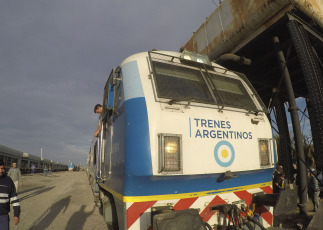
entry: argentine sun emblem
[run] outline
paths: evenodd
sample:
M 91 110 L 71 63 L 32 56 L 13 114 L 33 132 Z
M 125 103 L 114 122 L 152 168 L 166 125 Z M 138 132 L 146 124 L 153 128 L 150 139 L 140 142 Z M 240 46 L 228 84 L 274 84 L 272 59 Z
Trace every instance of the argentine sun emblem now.
M 228 141 L 224 141 L 224 140 L 217 143 L 214 150 L 214 156 L 216 161 L 219 165 L 223 167 L 227 167 L 231 165 L 233 163 L 235 156 L 235 152 L 233 147 Z

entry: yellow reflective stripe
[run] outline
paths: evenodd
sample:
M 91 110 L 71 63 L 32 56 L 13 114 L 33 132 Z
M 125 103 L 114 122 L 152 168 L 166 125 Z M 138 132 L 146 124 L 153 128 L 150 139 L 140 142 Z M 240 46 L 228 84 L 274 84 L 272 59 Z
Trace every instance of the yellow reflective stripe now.
M 99 183 L 100 187 L 111 193 L 114 197 L 124 202 L 142 202 L 160 200 L 182 199 L 187 198 L 199 197 L 213 195 L 228 193 L 241 191 L 258 188 L 262 187 L 271 186 L 273 182 L 267 182 L 263 183 L 244 186 L 230 188 L 215 190 L 199 192 L 192 193 L 170 194 L 164 195 L 142 196 L 123 196 L 105 185 L 101 183 Z

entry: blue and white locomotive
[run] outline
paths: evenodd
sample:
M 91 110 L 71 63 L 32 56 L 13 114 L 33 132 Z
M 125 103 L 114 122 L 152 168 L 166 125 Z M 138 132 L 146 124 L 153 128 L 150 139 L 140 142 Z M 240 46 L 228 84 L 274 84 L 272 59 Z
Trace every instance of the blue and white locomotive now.
M 244 75 L 228 70 L 210 61 L 206 56 L 185 51 L 181 52 L 151 51 L 133 55 L 124 60 L 118 67 L 112 70 L 104 89 L 102 124 L 101 133 L 90 152 L 92 163 L 95 169 L 99 198 L 103 206 L 103 212 L 105 220 L 121 229 L 182 229 L 175 226 L 184 223 L 194 229 L 205 229 L 197 226 L 198 218 L 212 228 L 222 224 L 226 216 L 219 210 L 227 204 L 236 204 L 247 207 L 251 204 L 252 195 L 257 193 L 272 193 L 271 182 L 274 164 L 276 159 L 270 123 L 266 116 L 266 109 L 255 91 Z M 272 207 L 263 206 L 260 220 L 264 226 L 272 226 Z

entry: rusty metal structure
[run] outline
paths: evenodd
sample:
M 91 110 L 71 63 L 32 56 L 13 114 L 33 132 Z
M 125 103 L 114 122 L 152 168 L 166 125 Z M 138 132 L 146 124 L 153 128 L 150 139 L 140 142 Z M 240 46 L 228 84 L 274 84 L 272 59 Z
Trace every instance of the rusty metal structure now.
M 276 109 L 278 131 L 280 135 L 280 161 L 284 166 L 285 173 L 291 178 L 292 174 L 291 162 L 292 156 L 291 144 L 287 126 L 287 120 L 284 108 L 284 103 L 288 103 L 292 119 L 299 174 L 305 176 L 306 168 L 310 167 L 304 163 L 304 150 L 302 144 L 302 135 L 297 127 L 298 118 L 295 113 L 298 109 L 295 103 L 295 98 L 302 97 L 307 99 L 314 149 L 314 159 L 318 170 L 323 170 L 323 41 L 323 0 L 223 0 L 220 4 L 186 43 L 182 48 L 187 50 L 209 55 L 210 59 L 228 68 L 244 73 L 252 84 L 268 108 Z M 301 204 L 304 204 L 306 186 L 303 181 L 299 186 Z M 242 65 L 246 57 L 252 61 L 250 65 Z M 290 78 L 291 84 L 287 83 Z M 305 181 L 304 177 L 299 179 Z

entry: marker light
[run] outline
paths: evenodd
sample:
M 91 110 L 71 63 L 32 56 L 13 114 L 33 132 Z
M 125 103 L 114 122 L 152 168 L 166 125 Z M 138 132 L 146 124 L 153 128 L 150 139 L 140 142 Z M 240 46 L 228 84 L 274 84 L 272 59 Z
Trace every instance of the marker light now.
M 197 60 L 196 61 L 200 63 L 204 63 L 204 62 L 201 58 L 197 58 Z
M 207 65 L 212 65 L 210 61 L 208 56 L 206 55 L 196 53 L 185 50 L 184 50 L 181 55 L 181 59 L 182 58 L 186 60 L 195 61 L 193 62 L 203 63 Z
M 188 55 L 184 55 L 183 58 L 187 60 L 192 60 L 190 56 Z
M 166 173 L 178 173 L 182 172 L 182 164 L 181 143 L 181 136 L 179 135 L 167 134 L 159 134 L 159 160 L 160 158 L 159 167 L 159 172 Z

